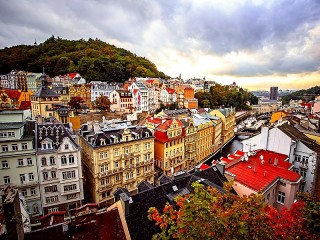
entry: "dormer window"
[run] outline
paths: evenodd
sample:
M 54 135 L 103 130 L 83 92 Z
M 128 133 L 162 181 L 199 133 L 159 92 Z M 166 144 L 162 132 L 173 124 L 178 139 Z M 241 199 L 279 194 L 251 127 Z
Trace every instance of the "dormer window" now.
M 149 137 L 149 132 L 146 132 L 146 137 Z
M 125 141 L 129 141 L 129 136 L 125 136 Z
M 69 145 L 67 144 L 64 145 L 65 150 L 68 150 L 69 149 Z
M 106 142 L 104 138 L 102 139 L 100 139 L 100 145 L 106 145 Z

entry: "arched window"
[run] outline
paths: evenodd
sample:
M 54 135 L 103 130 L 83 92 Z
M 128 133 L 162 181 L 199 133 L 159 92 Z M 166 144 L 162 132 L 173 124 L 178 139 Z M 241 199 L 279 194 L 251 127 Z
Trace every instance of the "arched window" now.
M 47 158 L 43 157 L 42 156 L 41 161 L 42 166 L 46 166 L 47 164 L 46 159 Z
M 73 155 L 69 155 L 69 164 L 74 164 L 74 156 Z
M 63 165 L 67 164 L 67 159 L 65 155 L 64 155 L 62 156 L 61 157 L 61 164 Z

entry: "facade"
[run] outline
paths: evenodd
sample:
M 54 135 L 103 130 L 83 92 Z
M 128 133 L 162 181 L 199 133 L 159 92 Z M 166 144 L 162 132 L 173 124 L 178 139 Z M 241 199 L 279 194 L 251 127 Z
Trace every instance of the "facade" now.
M 293 126 L 292 126 L 285 123 L 279 127 L 271 128 L 263 127 L 261 130 L 261 134 L 243 141 L 243 151 L 247 151 L 259 149 L 263 149 L 283 154 L 288 156 L 288 160 L 292 165 L 292 170 L 299 173 L 302 177 L 300 188 L 299 190 L 303 192 L 309 192 L 314 195 L 319 197 L 320 187 L 319 171 L 320 171 L 319 165 L 320 147 L 316 142 L 316 141 L 309 138 Z
M 222 121 L 222 143 L 225 143 L 234 137 L 234 128 L 236 124 L 235 121 L 235 110 L 232 108 L 221 108 L 212 111 L 209 113 L 210 115 L 220 117 Z
M 154 139 L 151 131 L 145 127 L 132 126 L 130 122 L 114 121 L 107 121 L 83 124 L 80 130 L 80 136 L 79 140 L 82 151 L 82 156 L 84 171 L 86 182 L 86 188 L 89 189 L 91 196 L 96 203 L 110 204 L 114 202 L 113 195 L 119 188 L 125 188 L 132 193 L 136 193 L 138 183 L 144 180 L 154 184 Z
M 80 207 L 84 198 L 83 193 L 83 184 L 80 148 L 69 130 L 62 124 L 54 118 L 51 118 L 47 121 L 39 117 L 36 127 L 37 147 L 37 164 L 39 175 L 39 179 L 42 205 L 44 214 Z
M 134 108 L 133 103 L 132 93 L 130 91 L 126 90 L 114 90 L 110 95 L 110 103 L 111 101 L 110 110 L 113 111 L 117 111 L 132 112 Z
M 299 174 L 289 170 L 293 165 L 287 161 L 288 156 L 283 154 L 278 153 L 265 150 L 258 150 L 253 152 L 247 152 L 246 155 L 233 159 L 226 164 L 226 177 L 234 181 L 233 187 L 239 196 L 254 194 L 262 194 L 265 202 L 275 207 L 280 211 L 283 207 L 290 209 L 292 203 L 294 202 L 296 194 L 299 190 L 300 181 L 303 179 Z
M 83 100 L 85 105 L 91 109 L 92 109 L 91 94 L 91 84 L 87 84 L 83 83 L 84 84 L 74 84 L 69 87 L 69 99 L 71 99 L 73 97 L 81 97 Z M 73 81 L 75 81 L 76 77 L 75 78 L 74 76 Z
M 213 153 L 213 146 L 212 142 L 214 133 L 213 124 L 210 119 L 209 119 L 198 114 L 193 114 L 193 119 L 196 129 L 197 133 L 196 142 L 196 164 L 198 164 L 202 162 L 207 158 Z
M 35 94 L 34 93 L 31 97 L 31 104 L 32 116 L 35 117 L 39 116 L 46 117 L 50 117 L 54 116 L 54 107 L 52 107 L 56 104 L 61 105 L 61 101 L 59 99 L 60 95 L 56 94 L 53 90 L 49 88 L 49 85 L 48 80 L 46 75 L 42 75 L 42 84 Z
M 270 87 L 270 95 L 269 99 L 272 100 L 278 100 L 278 87 Z
M 28 73 L 26 77 L 27 79 L 27 89 L 33 93 L 34 93 L 41 87 L 42 83 L 42 79 L 41 79 L 43 74 L 41 73 Z
M 92 81 L 90 82 L 91 88 L 91 100 L 92 102 L 96 100 L 98 97 L 102 95 L 105 96 L 109 99 L 110 99 L 110 95 L 114 90 L 118 90 L 120 89 L 118 84 L 116 83 L 112 83 L 97 81 Z
M 1 147 L 0 156 L 1 161 L 0 176 L 0 187 L 4 187 L 10 185 L 16 186 L 19 190 L 19 192 L 25 199 L 26 203 L 26 207 L 31 217 L 39 216 L 42 213 L 39 188 L 38 181 L 39 183 L 37 169 L 35 147 L 34 149 L 35 139 L 32 125 L 33 121 L 26 121 L 27 118 L 31 117 L 30 110 L 8 110 L 0 112 L 0 143 Z
M 133 103 L 136 110 L 136 111 L 145 112 L 149 111 L 149 92 L 147 87 L 141 82 L 135 81 L 137 82 L 133 82 L 128 88 L 128 90 L 132 93 L 134 101 Z
M 162 170 L 164 174 L 169 175 L 184 169 L 185 145 L 184 139 L 185 133 L 185 127 L 181 121 L 175 118 L 171 119 L 162 119 L 160 124 L 157 125 L 154 132 L 155 141 L 154 142 L 154 148 L 155 164 Z
M 197 151 L 197 134 L 196 127 L 194 123 L 193 118 L 186 118 L 188 119 L 183 119 L 180 121 L 184 124 L 185 128 L 185 147 L 184 145 L 185 151 L 185 168 L 187 171 L 192 169 L 195 168 L 196 164 L 196 160 L 197 156 L 196 157 Z
M 63 86 L 65 87 L 53 87 L 52 89 L 58 96 L 59 94 L 59 100 L 62 104 L 67 105 L 70 100 L 69 91 L 69 87 Z

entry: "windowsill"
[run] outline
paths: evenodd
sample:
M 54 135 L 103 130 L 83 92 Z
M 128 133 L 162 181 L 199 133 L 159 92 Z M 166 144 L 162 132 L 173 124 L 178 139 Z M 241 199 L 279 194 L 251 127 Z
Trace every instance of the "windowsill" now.
M 278 204 L 284 205 L 284 203 L 277 201 Z

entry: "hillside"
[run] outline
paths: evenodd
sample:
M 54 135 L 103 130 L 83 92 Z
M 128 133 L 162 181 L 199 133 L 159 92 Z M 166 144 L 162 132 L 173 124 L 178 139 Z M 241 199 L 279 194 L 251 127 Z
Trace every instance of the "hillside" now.
M 163 78 L 168 77 L 163 73 L 158 71 L 156 66 L 147 59 L 143 57 L 139 57 L 127 50 L 120 48 L 114 46 L 97 39 L 82 40 L 69 40 L 58 38 L 53 36 L 44 42 L 38 45 L 33 46 L 29 45 L 19 45 L 4 49 L 0 49 L 0 74 L 6 74 L 14 69 L 32 72 L 42 72 L 43 66 L 45 67 L 45 72 L 50 76 L 63 75 L 72 72 L 78 72 L 86 79 L 90 81 L 94 80 L 113 81 L 121 82 L 130 78 L 128 77 L 159 77 Z
M 289 94 L 282 97 L 282 101 L 286 103 L 287 103 L 291 100 L 289 99 L 297 100 L 302 99 L 304 94 L 315 94 L 320 95 L 320 86 L 316 86 L 311 88 L 305 90 L 305 89 L 294 92 Z

